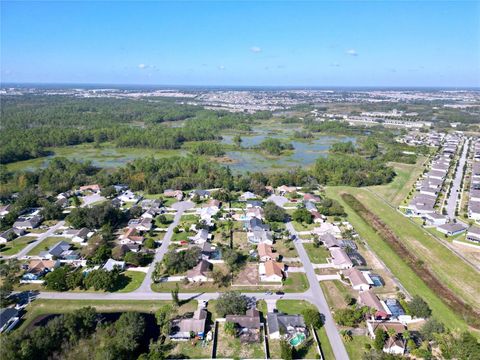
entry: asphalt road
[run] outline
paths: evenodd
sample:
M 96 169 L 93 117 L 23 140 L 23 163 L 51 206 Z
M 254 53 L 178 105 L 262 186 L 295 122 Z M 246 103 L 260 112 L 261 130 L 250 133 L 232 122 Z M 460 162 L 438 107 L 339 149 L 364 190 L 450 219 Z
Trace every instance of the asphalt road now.
M 451 188 L 449 198 L 448 196 L 446 208 L 447 212 L 447 216 L 451 219 L 455 219 L 455 212 L 457 207 L 457 203 L 459 200 L 459 193 L 463 176 L 463 169 L 466 162 L 467 155 L 469 146 L 469 140 L 467 139 L 464 144 L 463 151 L 458 162 L 458 163 Z
M 35 241 L 29 244 L 19 252 L 14 255 L 4 257 L 7 258 L 24 258 L 33 248 L 39 244 L 46 238 L 53 235 L 57 229 L 58 229 L 63 226 L 64 226 L 65 222 L 63 221 L 59 221 L 58 223 L 51 227 L 45 232 L 39 235 Z
M 144 280 L 138 289 L 133 292 L 137 294 L 143 293 L 151 295 L 155 293 L 151 290 L 152 280 L 152 274 L 155 268 L 155 264 L 162 261 L 164 255 L 168 252 L 168 248 L 170 244 L 173 233 L 173 229 L 179 224 L 182 214 L 187 210 L 195 206 L 195 204 L 189 201 L 184 201 L 178 202 L 171 206 L 177 211 L 173 221 L 168 228 L 163 239 L 160 247 L 156 251 L 154 259 L 150 265 L 147 273 Z
M 336 359 L 348 359 L 349 357 L 334 321 L 329 308 L 328 304 L 321 288 L 315 272 L 308 256 L 298 235 L 291 222 L 288 222 L 286 227 L 290 234 L 295 236 L 294 244 L 298 253 L 310 285 L 308 297 L 310 297 L 310 301 L 317 306 L 320 313 L 324 315 L 325 319 L 325 323 L 324 326 L 334 354 Z

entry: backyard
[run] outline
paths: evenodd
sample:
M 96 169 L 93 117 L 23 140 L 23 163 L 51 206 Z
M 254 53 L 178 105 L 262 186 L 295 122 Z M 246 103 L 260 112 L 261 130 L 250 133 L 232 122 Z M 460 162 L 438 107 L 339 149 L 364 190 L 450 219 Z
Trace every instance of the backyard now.
M 263 330 L 261 330 L 260 338 L 260 342 L 256 343 L 252 343 L 246 344 L 241 343 L 239 339 L 234 336 L 230 335 L 226 333 L 224 327 L 224 323 L 218 323 L 217 340 L 217 345 L 216 358 L 231 358 L 254 359 L 261 359 L 265 358 L 263 343 Z

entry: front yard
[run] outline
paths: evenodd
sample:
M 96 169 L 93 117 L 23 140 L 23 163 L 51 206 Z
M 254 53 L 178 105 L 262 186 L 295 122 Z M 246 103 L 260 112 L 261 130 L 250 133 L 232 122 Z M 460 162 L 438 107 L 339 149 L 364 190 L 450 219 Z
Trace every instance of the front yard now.
M 36 237 L 30 236 L 22 236 L 24 237 L 19 237 L 11 241 L 7 242 L 0 252 L 0 255 L 5 256 L 15 255 L 28 245 L 36 240 Z
M 316 264 L 320 264 L 327 263 L 327 258 L 330 257 L 330 252 L 326 248 L 322 246 L 316 247 L 311 243 L 305 243 L 303 245 L 306 251 L 309 256 L 311 262 Z
M 66 242 L 71 243 L 71 240 L 69 238 L 59 237 L 47 237 L 31 250 L 29 251 L 27 255 L 30 256 L 34 256 L 38 255 L 43 251 L 45 251 L 61 241 L 65 241 Z

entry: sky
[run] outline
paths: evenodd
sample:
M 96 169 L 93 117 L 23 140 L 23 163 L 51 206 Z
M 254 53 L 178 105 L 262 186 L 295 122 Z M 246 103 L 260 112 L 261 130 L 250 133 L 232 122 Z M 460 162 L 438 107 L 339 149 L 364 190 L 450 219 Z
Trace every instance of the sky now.
M 212 1 L 178 2 L 76 1 L 9 1 L 1 0 L 0 79 L 2 83 L 67 83 L 238 86 L 397 86 L 480 87 L 480 1 L 443 1 L 354 1 L 311 1 L 307 2 L 269 1 Z

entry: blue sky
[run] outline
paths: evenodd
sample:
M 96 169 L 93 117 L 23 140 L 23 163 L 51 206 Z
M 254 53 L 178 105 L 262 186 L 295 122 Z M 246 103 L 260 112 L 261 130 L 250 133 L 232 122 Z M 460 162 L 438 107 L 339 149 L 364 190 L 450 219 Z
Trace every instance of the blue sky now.
M 480 2 L 441 1 L 325 2 L 288 2 L 284 1 L 242 2 L 93 2 L 1 1 L 1 82 L 90 83 L 127 84 L 331 86 L 480 86 Z

